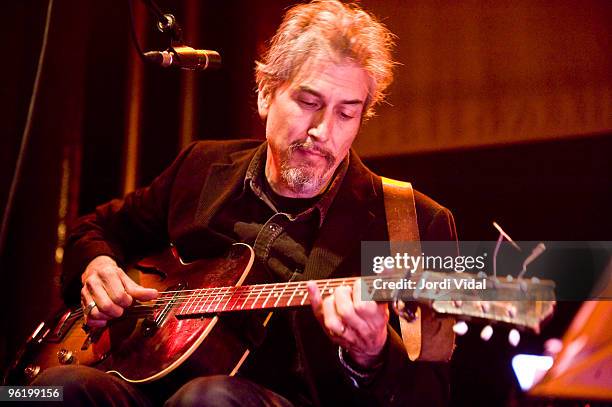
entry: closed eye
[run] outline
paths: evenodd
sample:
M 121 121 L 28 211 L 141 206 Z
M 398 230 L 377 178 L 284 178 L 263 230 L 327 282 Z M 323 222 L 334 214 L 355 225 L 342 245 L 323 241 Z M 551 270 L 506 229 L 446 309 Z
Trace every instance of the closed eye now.
M 345 120 L 349 120 L 354 118 L 355 117 L 351 114 L 344 112 L 339 112 L 339 115 L 341 119 Z
M 312 102 L 304 100 L 299 100 L 299 103 L 303 106 L 307 107 L 308 108 L 315 108 L 319 105 L 318 104 L 317 102 Z

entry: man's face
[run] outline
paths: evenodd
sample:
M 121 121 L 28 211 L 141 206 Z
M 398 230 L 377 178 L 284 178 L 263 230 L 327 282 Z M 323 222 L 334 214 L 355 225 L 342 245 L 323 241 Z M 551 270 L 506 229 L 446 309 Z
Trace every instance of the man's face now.
M 266 177 L 275 192 L 288 197 L 312 197 L 322 192 L 347 153 L 359 130 L 368 92 L 369 77 L 363 68 L 352 62 L 338 64 L 330 62 L 313 62 L 302 68 L 294 80 L 279 87 L 274 94 L 265 99 L 260 91 L 258 102 L 259 114 L 266 118 L 266 136 L 269 145 L 267 154 Z

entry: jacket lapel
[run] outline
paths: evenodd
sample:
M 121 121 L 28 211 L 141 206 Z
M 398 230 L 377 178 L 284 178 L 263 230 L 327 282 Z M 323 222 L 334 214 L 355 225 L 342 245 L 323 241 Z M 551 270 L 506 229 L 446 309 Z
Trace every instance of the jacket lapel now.
M 195 218 L 195 223 L 197 227 L 207 228 L 209 223 L 212 218 L 220 208 L 222 204 L 228 201 L 233 194 L 243 187 L 244 178 L 249 165 L 254 155 L 258 152 L 260 148 L 265 148 L 265 144 L 258 148 L 240 151 L 230 154 L 230 163 L 212 163 L 200 194 L 198 206 Z

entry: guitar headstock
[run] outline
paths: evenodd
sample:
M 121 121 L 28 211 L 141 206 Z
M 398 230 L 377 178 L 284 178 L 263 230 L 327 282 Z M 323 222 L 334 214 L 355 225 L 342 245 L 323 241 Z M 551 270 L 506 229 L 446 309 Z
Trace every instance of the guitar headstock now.
M 553 313 L 555 305 L 555 301 L 461 301 L 436 300 L 431 305 L 436 312 L 443 314 L 453 315 L 460 319 L 475 319 L 499 322 L 510 325 L 529 329 L 539 334 L 542 322 L 549 318 Z
M 513 279 L 512 277 L 494 278 L 490 276 L 467 274 L 453 274 L 427 271 L 421 274 L 420 279 L 428 284 L 418 284 L 424 288 L 413 291 L 413 299 L 419 301 L 425 301 L 438 313 L 456 316 L 459 320 L 474 319 L 486 321 L 492 321 L 531 330 L 539 334 L 541 324 L 553 314 L 555 303 L 555 283 L 549 280 L 529 279 Z M 447 288 L 439 289 L 445 281 Z

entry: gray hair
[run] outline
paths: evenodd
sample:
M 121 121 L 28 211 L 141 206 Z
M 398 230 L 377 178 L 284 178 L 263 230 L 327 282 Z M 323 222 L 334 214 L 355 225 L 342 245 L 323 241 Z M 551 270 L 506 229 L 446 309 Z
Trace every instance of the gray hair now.
M 394 35 L 374 17 L 355 4 L 344 4 L 336 0 L 315 0 L 310 3 L 297 5 L 287 11 L 281 24 L 262 59 L 256 63 L 255 76 L 259 92 L 265 92 L 263 96 L 270 97 L 282 85 L 294 79 L 301 67 L 312 58 L 319 59 L 327 58 L 335 62 L 341 62 L 348 59 L 358 64 L 366 71 L 370 78 L 368 97 L 364 109 L 364 118 L 374 116 L 374 106 L 384 100 L 384 91 L 392 83 L 394 62 L 391 55 L 391 50 L 394 44 Z

